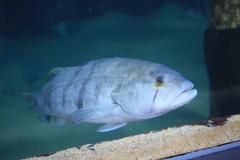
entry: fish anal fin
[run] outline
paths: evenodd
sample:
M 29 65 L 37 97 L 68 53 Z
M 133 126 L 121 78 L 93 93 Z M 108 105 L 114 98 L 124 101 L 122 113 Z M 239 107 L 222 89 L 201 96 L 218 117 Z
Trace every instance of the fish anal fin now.
M 62 118 L 54 118 L 54 124 L 58 126 L 63 126 L 66 122 L 66 120 Z
M 112 131 L 116 129 L 120 128 L 126 125 L 128 123 L 113 123 L 111 124 L 106 124 L 101 126 L 96 130 L 99 132 L 107 132 Z

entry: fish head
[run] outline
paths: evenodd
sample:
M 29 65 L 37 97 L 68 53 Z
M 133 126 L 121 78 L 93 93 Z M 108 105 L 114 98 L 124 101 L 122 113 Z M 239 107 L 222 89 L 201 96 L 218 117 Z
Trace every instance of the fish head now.
M 178 72 L 160 64 L 156 64 L 149 66 L 145 65 L 138 67 L 138 75 L 135 71 L 133 78 L 126 79 L 124 83 L 126 85 L 118 93 L 122 92 L 122 94 L 118 94 L 116 98 L 121 105 L 123 110 L 128 113 L 140 117 L 151 118 L 156 117 L 163 114 L 182 106 L 191 101 L 197 95 L 197 91 L 194 87 L 193 83 L 185 78 Z
M 160 65 L 153 75 L 152 87 L 154 91 L 152 98 L 150 96 L 149 99 L 152 99 L 152 109 L 155 114 L 161 113 L 165 113 L 180 107 L 188 103 L 197 96 L 197 91 L 198 90 L 194 89 L 194 84 L 190 81 L 185 78 L 179 73 L 178 72 L 166 67 L 162 65 Z

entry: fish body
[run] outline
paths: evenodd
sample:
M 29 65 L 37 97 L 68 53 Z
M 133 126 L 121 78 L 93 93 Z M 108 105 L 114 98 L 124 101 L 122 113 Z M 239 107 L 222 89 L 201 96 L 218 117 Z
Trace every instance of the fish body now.
M 193 88 L 193 83 L 186 79 L 179 73 L 163 65 L 141 60 L 125 58 L 106 58 L 91 61 L 83 65 L 74 67 L 58 68 L 57 71 L 53 71 L 53 76 L 41 90 L 33 95 L 38 111 L 42 120 L 49 121 L 50 118 L 54 118 L 54 122 L 61 125 L 67 122 L 74 123 L 98 123 L 105 124 L 98 129 L 99 133 L 113 130 L 121 127 L 125 125 L 129 122 L 142 120 L 157 117 L 181 106 L 192 100 L 197 94 L 197 90 Z

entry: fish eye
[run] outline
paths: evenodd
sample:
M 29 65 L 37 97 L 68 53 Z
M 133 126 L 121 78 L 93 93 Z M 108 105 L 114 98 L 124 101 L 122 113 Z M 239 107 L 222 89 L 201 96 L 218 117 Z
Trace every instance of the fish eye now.
M 163 76 L 158 76 L 156 79 L 155 83 L 155 87 L 160 88 L 158 87 L 162 87 L 160 86 L 164 83 L 164 79 Z

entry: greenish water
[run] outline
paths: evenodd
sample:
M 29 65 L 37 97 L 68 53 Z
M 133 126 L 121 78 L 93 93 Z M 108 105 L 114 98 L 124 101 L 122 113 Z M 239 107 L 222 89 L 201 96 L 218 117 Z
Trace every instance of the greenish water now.
M 16 159 L 53 152 L 71 147 L 108 140 L 116 139 L 127 136 L 160 130 L 164 128 L 186 124 L 209 118 L 208 85 L 208 79 L 204 60 L 203 45 L 203 35 L 207 25 L 207 19 L 200 15 L 190 15 L 183 9 L 170 4 L 161 7 L 153 13 L 146 16 L 135 16 L 124 13 L 110 12 L 83 22 L 74 24 L 78 29 L 73 33 L 66 33 L 60 29 L 55 30 L 59 35 L 50 35 L 46 34 L 31 36 L 2 36 L 0 45 L 1 57 L 0 72 L 1 76 L 0 81 L 0 159 Z M 69 125 L 61 127 L 50 124 L 46 124 L 39 121 L 36 113 L 29 102 L 23 98 L 15 95 L 16 91 L 34 92 L 41 88 L 45 83 L 45 77 L 49 69 L 54 67 L 79 65 L 87 61 L 106 57 L 128 57 L 152 61 L 164 64 L 178 71 L 194 83 L 199 93 L 196 99 L 189 104 L 181 108 L 160 117 L 140 122 L 132 123 L 122 128 L 112 132 L 104 133 L 95 132 L 98 125 L 92 124 Z

